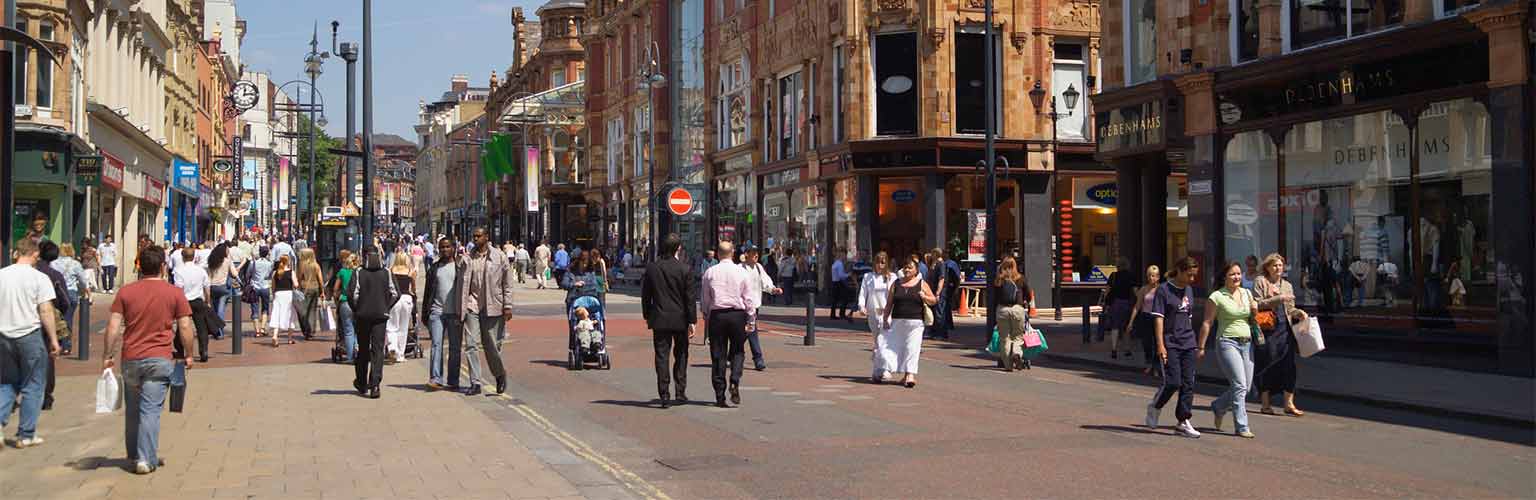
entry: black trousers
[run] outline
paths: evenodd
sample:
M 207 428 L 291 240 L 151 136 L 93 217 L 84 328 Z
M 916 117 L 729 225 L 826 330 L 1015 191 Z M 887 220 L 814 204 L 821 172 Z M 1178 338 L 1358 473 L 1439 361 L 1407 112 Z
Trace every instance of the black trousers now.
M 654 330 L 653 337 L 658 394 L 663 399 L 669 399 L 673 393 L 680 397 L 685 396 L 686 392 L 689 349 L 689 338 L 686 330 Z M 675 386 L 675 393 L 671 390 Z
M 1187 420 L 1192 417 L 1192 407 L 1195 388 L 1195 378 L 1197 358 L 1195 349 L 1167 348 L 1167 360 L 1164 364 L 1163 382 L 1155 398 L 1154 405 L 1161 410 L 1168 403 L 1176 390 L 1178 394 L 1178 400 L 1175 412 L 1177 420 Z
M 745 360 L 744 347 L 747 337 L 746 327 L 747 315 L 745 311 L 735 310 L 716 310 L 709 314 L 708 327 L 712 369 L 712 382 L 717 398 L 723 397 L 727 388 L 727 369 L 729 369 L 729 386 L 739 386 Z
M 193 312 L 192 319 L 195 326 L 199 359 L 205 359 L 208 354 L 209 337 L 211 333 L 208 323 L 208 319 L 213 313 L 204 299 L 199 298 L 188 302 Z
M 832 319 L 845 318 L 849 317 L 849 307 L 851 302 L 852 294 L 846 282 L 836 282 L 832 283 L 831 292 L 832 296 L 831 315 Z
M 355 328 L 358 344 L 358 349 L 354 361 L 355 383 L 370 389 L 376 389 L 381 385 L 383 366 L 385 361 L 386 335 L 386 328 L 387 320 L 360 320 L 355 321 Z
M 463 352 L 464 332 L 463 323 L 459 314 L 444 313 L 440 316 L 443 326 L 447 347 L 445 372 L 447 377 L 448 387 L 460 387 L 461 371 L 460 367 L 463 362 Z

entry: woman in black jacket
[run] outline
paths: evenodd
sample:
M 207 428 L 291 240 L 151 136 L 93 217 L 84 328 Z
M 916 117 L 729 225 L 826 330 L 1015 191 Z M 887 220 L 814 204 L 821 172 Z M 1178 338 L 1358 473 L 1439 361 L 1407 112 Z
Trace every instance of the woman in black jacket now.
M 382 265 L 379 248 L 370 246 L 364 249 L 364 267 L 356 272 L 348 298 L 353 304 L 353 313 L 358 340 L 358 350 L 354 365 L 355 375 L 354 386 L 361 395 L 366 394 L 371 400 L 380 398 L 379 388 L 382 380 L 382 368 L 385 361 L 385 342 L 386 326 L 391 309 L 400 296 L 390 272 Z

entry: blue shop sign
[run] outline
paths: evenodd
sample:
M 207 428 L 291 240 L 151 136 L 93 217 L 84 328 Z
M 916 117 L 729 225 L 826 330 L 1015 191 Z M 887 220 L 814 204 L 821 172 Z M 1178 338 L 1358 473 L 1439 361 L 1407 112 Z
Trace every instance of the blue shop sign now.
M 1116 183 L 1105 183 L 1092 186 L 1087 189 L 1086 195 L 1089 199 L 1107 206 L 1115 206 L 1118 198 L 1118 189 Z
M 892 200 L 897 203 L 909 203 L 915 200 L 917 194 L 915 191 L 907 189 L 901 189 L 893 192 L 891 196 Z
M 179 159 L 175 159 L 173 165 L 173 179 L 172 186 L 177 190 L 187 196 L 195 198 L 199 197 L 199 163 L 184 161 Z

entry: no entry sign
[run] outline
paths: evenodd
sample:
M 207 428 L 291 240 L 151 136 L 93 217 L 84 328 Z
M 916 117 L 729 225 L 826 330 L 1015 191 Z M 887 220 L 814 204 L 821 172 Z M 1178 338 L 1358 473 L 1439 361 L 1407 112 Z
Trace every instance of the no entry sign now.
M 693 199 L 692 195 L 688 190 L 681 188 L 674 188 L 668 193 L 667 200 L 667 205 L 669 209 L 674 215 L 683 216 L 691 212 L 693 207 Z

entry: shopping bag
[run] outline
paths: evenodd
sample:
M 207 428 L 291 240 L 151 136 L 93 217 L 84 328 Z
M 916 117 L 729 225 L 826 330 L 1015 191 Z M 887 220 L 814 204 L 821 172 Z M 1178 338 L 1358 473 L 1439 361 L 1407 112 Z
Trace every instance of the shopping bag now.
M 335 306 L 333 302 L 329 301 L 322 301 L 320 305 L 320 330 L 325 331 L 335 331 L 337 328 L 337 319 Z
M 174 363 L 173 371 L 170 382 L 170 411 L 174 413 L 182 413 L 186 396 L 186 365 L 182 363 Z
M 1042 335 L 1038 329 L 1031 328 L 1023 335 L 1023 343 L 1026 348 L 1031 348 L 1040 346 L 1043 342 Z
M 111 369 L 104 369 L 98 381 L 96 392 L 96 414 L 102 414 L 111 413 L 120 407 L 122 400 L 117 378 Z
M 1308 317 L 1306 321 L 1297 324 L 1296 333 L 1296 337 L 1300 355 L 1303 357 L 1309 357 L 1325 349 L 1321 328 L 1316 317 Z
M 997 353 L 1001 351 L 1001 346 L 1000 337 L 998 329 L 995 328 L 991 334 L 991 339 L 986 352 L 993 353 Z
M 1049 348 L 1045 335 L 1039 329 L 1029 328 L 1026 332 L 1024 336 L 1026 347 L 1022 355 L 1028 359 L 1034 358 L 1046 352 Z M 1032 337 L 1038 340 L 1038 345 L 1032 346 L 1028 345 Z

